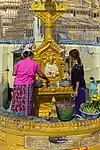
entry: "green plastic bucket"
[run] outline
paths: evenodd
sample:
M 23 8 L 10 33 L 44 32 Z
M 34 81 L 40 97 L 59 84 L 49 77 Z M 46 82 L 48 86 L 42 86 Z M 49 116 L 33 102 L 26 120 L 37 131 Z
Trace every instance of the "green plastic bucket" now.
M 58 119 L 62 121 L 68 121 L 72 120 L 75 112 L 75 105 L 70 106 L 72 107 L 65 108 L 61 108 L 57 106 L 56 107 Z

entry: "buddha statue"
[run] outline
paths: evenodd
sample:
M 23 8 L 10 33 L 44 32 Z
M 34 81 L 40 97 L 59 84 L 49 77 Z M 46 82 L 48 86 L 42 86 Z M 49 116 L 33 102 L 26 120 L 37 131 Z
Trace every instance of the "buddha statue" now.
M 44 70 L 45 74 L 49 77 L 54 77 L 54 78 L 58 76 L 59 75 L 59 71 L 56 63 L 56 59 L 52 56 L 50 56 L 48 61 L 45 66 Z

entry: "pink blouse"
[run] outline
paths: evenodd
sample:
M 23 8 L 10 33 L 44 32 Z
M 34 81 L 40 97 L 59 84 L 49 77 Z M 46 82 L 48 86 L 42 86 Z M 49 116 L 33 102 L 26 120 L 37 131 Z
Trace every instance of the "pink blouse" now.
M 36 74 L 38 71 L 39 69 L 40 71 L 40 66 L 33 60 L 31 58 L 28 58 L 21 60 L 15 65 L 14 70 L 16 74 L 16 76 L 14 82 L 15 85 L 21 85 L 34 83 L 36 79 Z

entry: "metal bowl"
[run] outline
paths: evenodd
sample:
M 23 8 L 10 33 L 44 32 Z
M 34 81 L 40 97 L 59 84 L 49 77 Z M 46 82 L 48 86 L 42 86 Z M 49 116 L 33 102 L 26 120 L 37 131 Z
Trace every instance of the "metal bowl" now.
M 67 80 L 61 80 L 59 83 L 60 86 L 65 87 L 70 87 L 71 85 L 71 81 Z
M 41 80 L 36 80 L 34 86 L 35 88 L 39 88 L 43 87 L 43 81 Z

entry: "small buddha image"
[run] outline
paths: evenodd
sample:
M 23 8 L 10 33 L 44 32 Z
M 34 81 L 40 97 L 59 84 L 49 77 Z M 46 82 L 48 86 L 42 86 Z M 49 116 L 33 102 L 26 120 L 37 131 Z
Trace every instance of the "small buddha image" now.
M 54 56 L 50 56 L 49 60 L 48 61 L 45 66 L 44 70 L 45 74 L 49 77 L 57 77 L 59 74 L 58 68 L 56 64 L 56 60 L 52 57 Z

